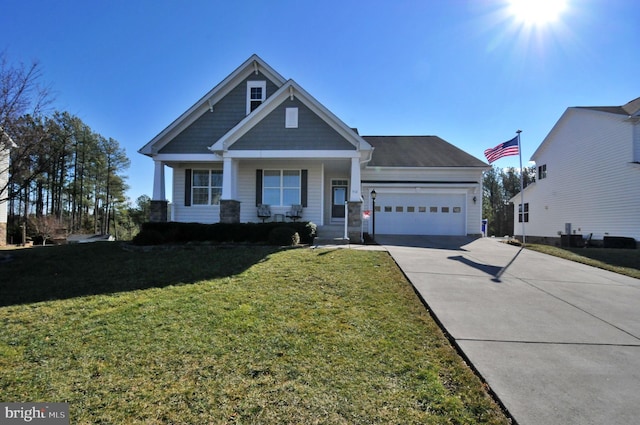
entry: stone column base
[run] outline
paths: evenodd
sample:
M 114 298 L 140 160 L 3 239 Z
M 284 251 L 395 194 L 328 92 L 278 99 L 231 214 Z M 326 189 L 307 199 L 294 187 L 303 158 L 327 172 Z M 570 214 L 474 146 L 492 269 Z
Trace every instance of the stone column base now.
M 7 242 L 7 223 L 0 223 L 0 246 L 6 246 Z
M 235 200 L 220 200 L 220 223 L 240 223 L 240 202 Z
M 350 201 L 347 203 L 348 213 L 348 221 L 347 226 L 348 236 L 351 243 L 363 243 L 362 234 L 362 202 L 354 202 Z
M 150 222 L 167 222 L 168 213 L 167 215 L 168 207 L 168 201 L 150 200 Z

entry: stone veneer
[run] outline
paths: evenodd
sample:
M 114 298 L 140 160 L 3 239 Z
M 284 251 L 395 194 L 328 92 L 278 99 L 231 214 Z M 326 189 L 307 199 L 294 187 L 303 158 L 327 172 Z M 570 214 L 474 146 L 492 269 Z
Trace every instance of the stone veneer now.
M 362 236 L 362 202 L 353 202 L 349 201 L 347 204 L 348 212 L 348 222 L 347 224 L 348 236 L 351 243 L 363 243 Z
M 7 240 L 7 223 L 0 223 L 0 246 L 6 246 Z
M 164 201 L 152 200 L 150 203 L 150 222 L 168 222 L 168 213 L 167 215 L 168 207 L 168 201 Z
M 235 200 L 220 200 L 220 223 L 240 223 L 240 202 Z

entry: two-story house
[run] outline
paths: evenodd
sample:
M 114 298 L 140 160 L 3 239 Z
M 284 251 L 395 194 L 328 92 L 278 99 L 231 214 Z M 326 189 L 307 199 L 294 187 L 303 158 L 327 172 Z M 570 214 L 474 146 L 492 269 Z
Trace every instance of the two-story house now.
M 585 239 L 590 236 L 595 240 L 602 240 L 605 236 L 628 237 L 640 241 L 640 97 L 621 106 L 579 107 L 569 107 L 563 114 L 533 154 L 531 160 L 535 161 L 537 172 L 536 181 L 524 190 L 524 221 L 527 240 L 534 241 L 557 242 L 561 234 L 581 234 Z M 516 234 L 522 233 L 521 201 L 519 195 L 510 200 L 514 203 L 514 227 Z

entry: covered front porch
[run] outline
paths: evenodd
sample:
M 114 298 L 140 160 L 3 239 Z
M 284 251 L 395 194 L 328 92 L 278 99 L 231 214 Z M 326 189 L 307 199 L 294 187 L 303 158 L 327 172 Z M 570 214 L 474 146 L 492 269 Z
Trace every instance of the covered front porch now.
M 212 154 L 204 158 L 191 158 L 189 162 L 182 158 L 158 156 L 155 160 L 154 189 L 152 203 L 153 221 L 201 222 L 206 223 L 226 222 L 231 223 L 273 221 L 285 221 L 294 204 L 303 205 L 300 220 L 313 222 L 320 226 L 344 224 L 346 218 L 350 234 L 356 240 L 360 241 L 362 203 L 360 174 L 361 168 L 360 155 L 355 151 L 339 151 L 331 157 L 319 157 L 321 153 L 312 151 L 283 158 L 282 151 L 277 156 L 270 151 L 260 153 L 259 158 L 233 154 L 222 157 Z M 221 175 L 221 187 L 205 206 L 193 203 L 194 194 L 193 171 L 210 170 Z M 173 169 L 172 188 L 172 206 L 170 214 L 166 214 L 165 166 Z M 258 204 L 268 204 L 271 212 L 270 217 L 259 217 Z M 278 184 L 273 183 L 279 175 L 283 176 Z

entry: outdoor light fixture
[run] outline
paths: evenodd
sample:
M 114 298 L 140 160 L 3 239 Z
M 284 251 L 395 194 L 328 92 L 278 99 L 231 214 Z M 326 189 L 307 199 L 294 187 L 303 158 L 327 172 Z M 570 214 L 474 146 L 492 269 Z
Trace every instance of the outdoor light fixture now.
M 375 190 L 375 189 L 370 192 L 370 194 L 372 201 L 372 205 L 373 209 L 372 214 L 372 240 L 375 241 L 375 215 L 376 213 L 375 202 L 377 194 Z
M 477 199 L 477 198 L 475 195 L 473 198 L 474 205 L 476 203 Z

